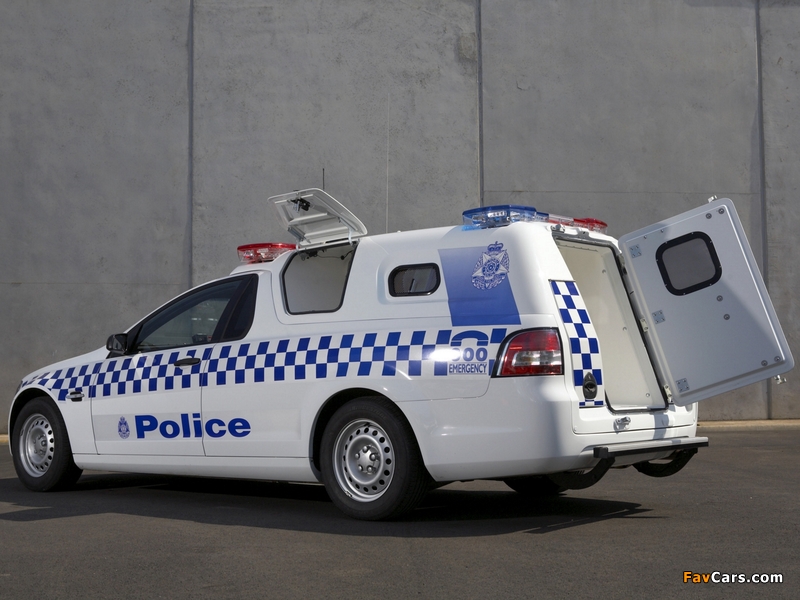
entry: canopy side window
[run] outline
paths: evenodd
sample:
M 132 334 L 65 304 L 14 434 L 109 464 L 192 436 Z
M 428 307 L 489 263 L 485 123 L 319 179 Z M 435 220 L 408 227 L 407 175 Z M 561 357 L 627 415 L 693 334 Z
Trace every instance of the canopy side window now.
M 406 265 L 397 267 L 389 275 L 389 291 L 391 295 L 397 297 L 430 295 L 438 289 L 441 280 L 438 265 L 431 263 L 426 264 Z
M 693 232 L 663 243 L 656 252 L 656 260 L 661 276 L 668 291 L 674 295 L 683 296 L 710 286 L 719 281 L 722 275 L 722 268 L 711 238 L 703 232 Z
M 356 246 L 349 244 L 298 252 L 292 256 L 282 274 L 282 286 L 286 311 L 291 314 L 334 312 L 340 308 L 343 302 L 348 278 Z

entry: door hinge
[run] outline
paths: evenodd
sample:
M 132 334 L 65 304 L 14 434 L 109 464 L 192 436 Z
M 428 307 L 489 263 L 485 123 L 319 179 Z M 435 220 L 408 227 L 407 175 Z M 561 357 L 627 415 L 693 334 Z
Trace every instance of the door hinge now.
M 649 331 L 649 327 L 645 318 L 640 318 L 640 323 L 643 333 L 647 333 Z
M 665 384 L 663 387 L 667 400 L 667 401 L 671 401 L 673 396 L 670 388 L 668 384 Z

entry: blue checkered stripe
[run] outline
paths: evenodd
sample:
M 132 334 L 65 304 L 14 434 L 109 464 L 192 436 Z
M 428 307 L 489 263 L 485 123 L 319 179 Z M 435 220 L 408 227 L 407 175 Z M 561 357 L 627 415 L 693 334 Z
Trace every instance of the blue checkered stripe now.
M 482 341 L 475 342 L 480 346 L 490 346 L 488 355 L 493 356 L 506 334 L 506 328 L 496 328 L 488 332 L 469 330 L 454 334 L 453 330 L 413 331 L 325 335 L 217 345 L 194 349 L 146 353 L 128 357 L 121 357 L 35 376 L 21 386 L 39 385 L 55 393 L 58 400 L 65 401 L 70 390 L 87 388 L 90 398 L 175 390 L 200 387 L 272 381 L 298 381 L 314 379 L 353 377 L 390 377 L 400 374 L 412 377 L 448 375 L 448 362 L 435 360 L 434 351 L 439 347 L 460 346 L 464 336 L 471 340 L 477 335 Z M 187 357 L 200 358 L 202 362 L 192 366 L 176 367 L 171 363 Z M 494 360 L 490 358 L 488 372 L 492 371 Z
M 100 365 L 96 365 L 90 364 L 58 370 L 36 375 L 29 380 L 22 380 L 21 389 L 30 385 L 37 385 L 49 390 L 53 393 L 57 400 L 61 401 L 65 401 L 69 392 L 75 390 L 82 391 L 84 387 L 89 388 L 94 371 L 93 368 Z
M 298 381 L 314 379 L 353 377 L 390 377 L 401 374 L 413 377 L 426 376 L 448 376 L 448 363 L 434 360 L 433 353 L 438 346 L 451 344 L 452 330 L 433 331 L 404 331 L 314 336 L 220 346 L 215 349 L 209 361 L 203 385 L 226 385 L 232 383 L 255 383 L 265 381 Z M 500 343 L 505 335 L 505 329 L 495 329 L 491 335 L 491 343 Z
M 175 350 L 166 352 L 148 353 L 133 356 L 107 360 L 35 376 L 30 381 L 23 381 L 22 387 L 35 384 L 52 392 L 58 401 L 66 401 L 69 391 L 87 391 L 89 398 L 113 396 L 145 392 L 159 392 L 200 386 L 201 363 L 186 367 L 176 367 L 171 364 L 180 358 L 210 356 L 211 347 L 205 349 Z
M 201 386 L 201 373 L 202 363 L 183 367 L 176 367 L 171 363 L 184 358 L 207 358 L 213 350 L 209 347 L 204 349 L 176 350 L 164 352 L 147 353 L 105 361 L 96 365 L 97 378 L 90 389 L 90 397 L 105 397 L 146 392 L 161 392 Z
M 598 339 L 595 329 L 592 324 L 585 304 L 574 281 L 550 281 L 560 315 L 564 324 L 569 338 L 572 360 L 574 385 L 578 388 L 579 397 L 583 398 L 583 381 L 587 372 L 591 372 L 600 388 L 603 384 L 602 365 Z M 583 408 L 604 406 L 604 394 L 601 388 L 598 392 L 598 397 L 593 400 L 582 399 L 578 405 Z

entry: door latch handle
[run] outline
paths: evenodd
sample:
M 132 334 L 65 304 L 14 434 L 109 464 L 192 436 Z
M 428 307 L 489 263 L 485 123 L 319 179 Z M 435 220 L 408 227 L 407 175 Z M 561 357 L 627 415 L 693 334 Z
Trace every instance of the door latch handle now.
M 185 357 L 187 358 L 180 359 L 171 364 L 176 367 L 190 366 L 198 364 L 201 362 L 201 359 L 197 357 Z
M 631 419 L 629 416 L 626 416 L 615 419 L 615 430 L 621 430 L 626 428 L 631 424 Z
M 70 391 L 67 396 L 68 399 L 74 402 L 82 401 L 84 395 L 81 389 L 76 389 Z

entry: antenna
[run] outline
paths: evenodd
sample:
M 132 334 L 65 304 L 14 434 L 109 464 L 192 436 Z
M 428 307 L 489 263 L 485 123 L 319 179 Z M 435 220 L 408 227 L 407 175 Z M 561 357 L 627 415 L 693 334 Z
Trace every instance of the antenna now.
M 387 115 L 386 138 L 386 193 L 385 216 L 385 233 L 388 233 L 389 225 L 389 136 L 390 130 L 389 126 L 390 108 L 390 93 L 387 93 Z

